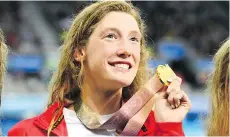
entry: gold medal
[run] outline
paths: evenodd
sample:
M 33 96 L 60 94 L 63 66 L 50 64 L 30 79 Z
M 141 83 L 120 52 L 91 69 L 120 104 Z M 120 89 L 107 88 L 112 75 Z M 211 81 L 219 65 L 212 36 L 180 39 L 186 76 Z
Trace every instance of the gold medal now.
M 173 71 L 169 66 L 168 64 L 164 65 L 159 65 L 156 69 L 156 73 L 161 82 L 166 86 L 168 86 L 173 79 L 176 78 L 176 75 Z

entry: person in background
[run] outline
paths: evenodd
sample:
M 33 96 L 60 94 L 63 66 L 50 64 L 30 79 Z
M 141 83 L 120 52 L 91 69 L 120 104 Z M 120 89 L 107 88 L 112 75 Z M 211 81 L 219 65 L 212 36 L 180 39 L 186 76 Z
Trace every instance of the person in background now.
M 208 129 L 208 136 L 229 136 L 229 85 L 229 39 L 225 40 L 227 41 L 224 41 L 220 48 L 217 52 L 214 57 L 215 66 L 213 74 L 209 84 L 210 84 L 209 88 L 211 91 L 212 105 L 212 109 L 210 117 L 210 123 Z
M 7 52 L 8 54 L 7 46 L 5 44 L 4 35 L 3 37 L 3 33 L 0 28 L 0 108 L 1 106 L 1 96 L 2 92 L 3 84 L 4 75 L 6 70 L 6 62 Z M 1 128 L 0 130 L 0 137 L 1 135 Z
M 148 55 L 147 48 L 145 44 L 145 26 L 143 21 L 140 16 L 139 10 L 133 6 L 130 2 L 120 1 L 100 1 L 92 4 L 83 9 L 75 18 L 67 34 L 62 47 L 62 53 L 58 68 L 51 81 L 51 95 L 49 104 L 47 110 L 39 116 L 29 119 L 24 120 L 15 125 L 8 133 L 9 136 L 44 136 L 49 135 L 54 136 L 87 136 L 116 135 L 116 129 L 111 130 L 103 129 L 92 129 L 88 128 L 87 116 L 94 118 L 98 117 L 101 125 L 112 117 L 114 113 L 118 111 L 125 102 L 127 102 L 141 86 L 146 85 L 150 91 L 155 92 L 152 88 L 162 84 L 156 77 L 151 78 L 149 83 L 147 80 L 148 76 L 147 67 Z M 191 106 L 190 100 L 180 87 L 181 81 L 180 77 L 175 77 L 167 89 L 159 93 L 159 97 L 155 102 L 155 106 L 148 116 L 143 126 L 137 134 L 139 136 L 162 136 L 173 135 L 184 136 L 182 122 Z
M 3 86 L 3 82 L 4 76 L 6 69 L 6 60 L 7 54 L 8 52 L 7 47 L 5 43 L 5 39 L 4 38 L 3 33 L 0 28 L 0 107 L 1 105 L 1 94 Z

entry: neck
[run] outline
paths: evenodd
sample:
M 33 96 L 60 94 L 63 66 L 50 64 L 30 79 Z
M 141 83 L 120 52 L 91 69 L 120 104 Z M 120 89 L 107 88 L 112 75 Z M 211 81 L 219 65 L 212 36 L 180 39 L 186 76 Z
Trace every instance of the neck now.
M 105 115 L 114 113 L 119 110 L 121 106 L 122 92 L 122 88 L 121 88 L 117 90 L 107 90 L 99 88 L 95 82 L 91 80 L 87 80 L 87 82 L 82 85 L 81 98 L 83 103 L 89 107 L 92 111 L 101 115 Z M 74 110 L 74 107 L 72 106 L 68 109 L 70 109 Z M 102 85 L 101 83 L 100 85 Z
M 84 89 L 81 93 L 81 98 L 84 104 L 85 104 L 93 111 L 101 115 L 104 115 L 113 113 L 120 109 L 121 106 L 120 105 L 122 93 L 122 89 L 120 89 L 116 91 L 107 91 L 99 90 L 95 88 L 90 87 L 89 85 L 84 85 L 86 86 L 82 88 Z

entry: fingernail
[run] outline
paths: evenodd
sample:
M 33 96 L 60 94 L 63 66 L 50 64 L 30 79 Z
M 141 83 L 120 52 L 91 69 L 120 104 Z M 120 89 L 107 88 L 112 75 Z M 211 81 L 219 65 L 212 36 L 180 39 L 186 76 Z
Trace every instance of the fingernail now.
M 170 78 L 166 81 L 171 82 L 172 82 L 172 80 L 174 79 Z
M 172 80 L 175 79 L 174 75 L 173 77 L 171 77 L 166 81 L 170 82 L 174 81 Z

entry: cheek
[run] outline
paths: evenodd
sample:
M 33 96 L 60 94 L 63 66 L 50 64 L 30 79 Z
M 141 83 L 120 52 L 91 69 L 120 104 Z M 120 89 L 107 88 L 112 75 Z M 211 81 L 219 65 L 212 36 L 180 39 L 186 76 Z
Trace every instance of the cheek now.
M 134 50 L 134 55 L 135 61 L 137 65 L 138 66 L 139 66 L 140 60 L 140 55 L 141 51 L 140 47 L 136 47 Z
M 86 55 L 86 60 L 89 67 L 89 68 L 93 69 L 98 68 L 102 68 L 105 64 L 110 56 L 112 52 L 112 48 L 111 46 L 107 46 L 102 42 L 96 41 L 92 42 L 95 44 L 89 44 L 87 48 Z

